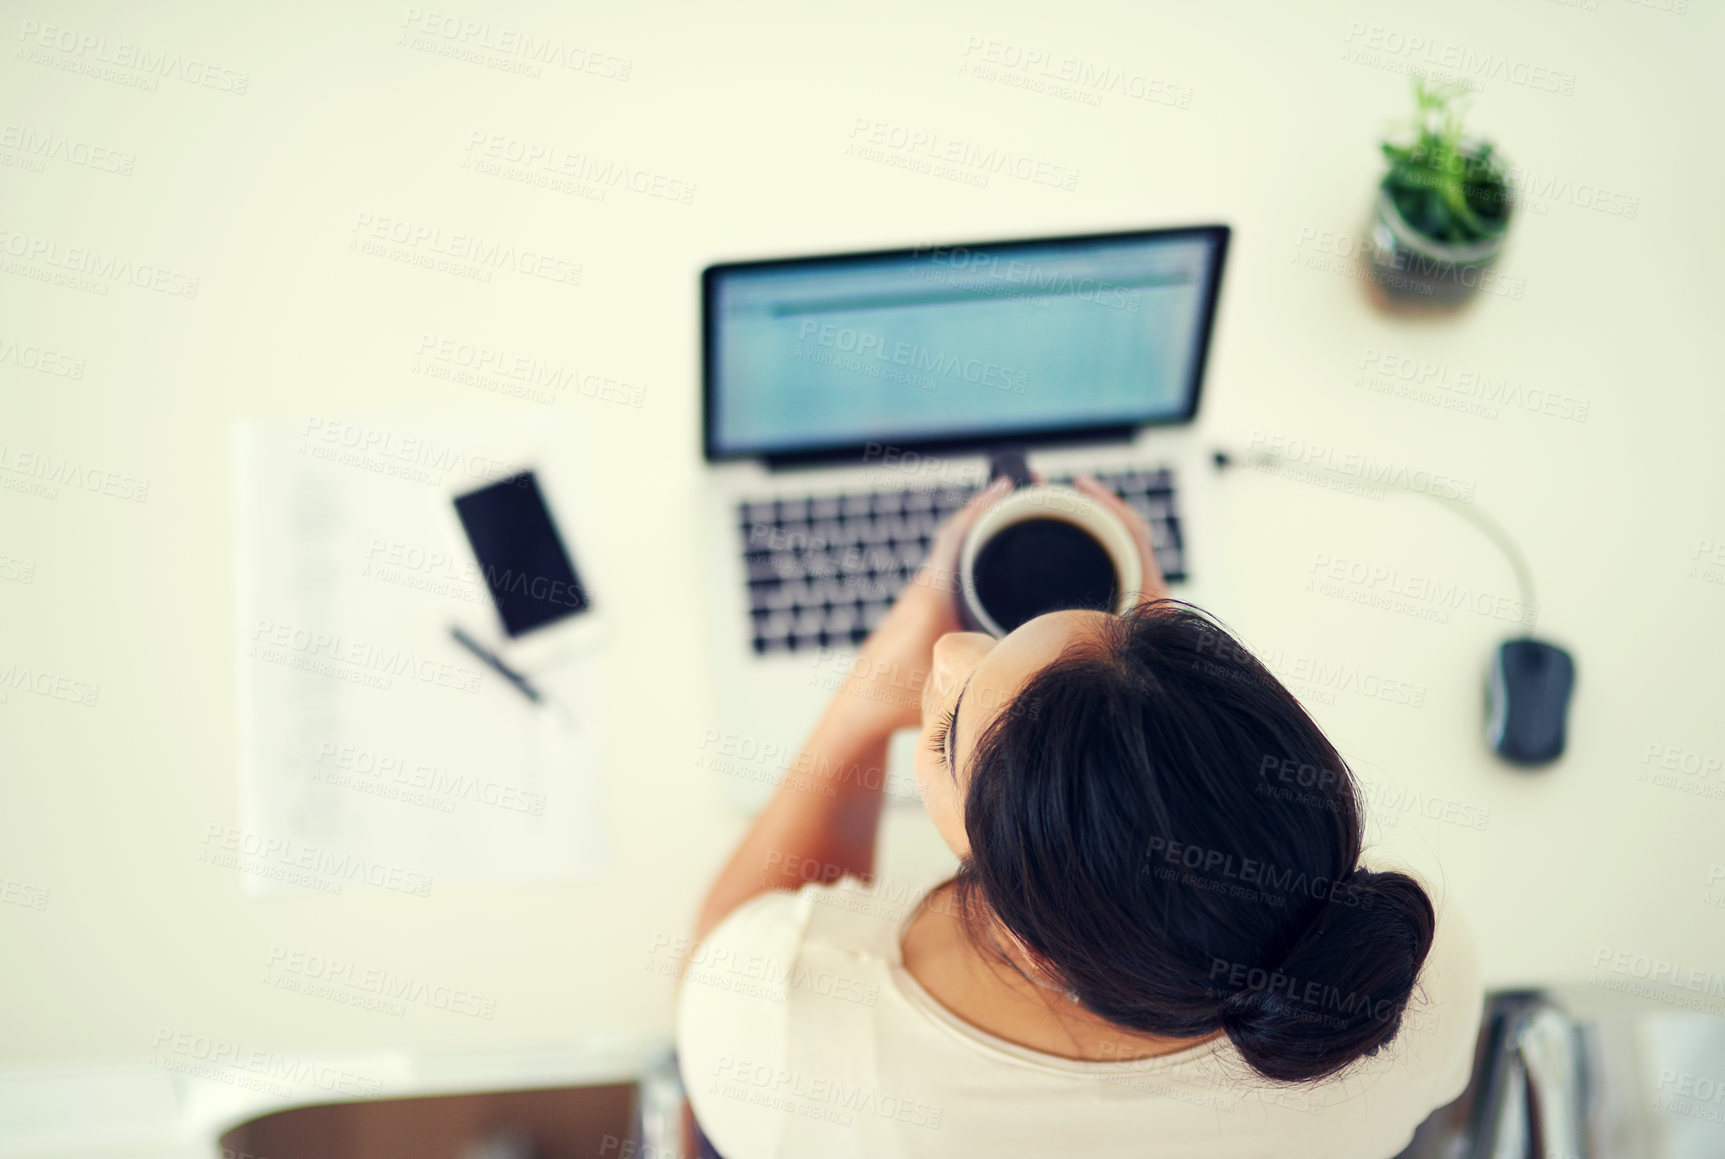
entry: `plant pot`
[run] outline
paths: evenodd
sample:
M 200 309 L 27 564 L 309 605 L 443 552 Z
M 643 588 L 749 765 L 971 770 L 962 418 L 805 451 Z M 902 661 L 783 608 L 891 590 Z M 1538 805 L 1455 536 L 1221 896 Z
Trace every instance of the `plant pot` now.
M 1501 284 L 1490 269 L 1501 250 L 1514 207 L 1513 193 L 1506 181 L 1502 186 L 1504 199 L 1503 228 L 1493 236 L 1471 243 L 1459 244 L 1433 239 L 1412 226 L 1398 209 L 1387 178 L 1378 186 L 1374 218 L 1370 232 L 1371 244 L 1365 247 L 1372 281 L 1393 297 L 1438 302 L 1454 302 L 1467 298 L 1483 284 L 1488 288 Z M 1469 156 L 1478 153 L 1476 143 L 1465 148 Z

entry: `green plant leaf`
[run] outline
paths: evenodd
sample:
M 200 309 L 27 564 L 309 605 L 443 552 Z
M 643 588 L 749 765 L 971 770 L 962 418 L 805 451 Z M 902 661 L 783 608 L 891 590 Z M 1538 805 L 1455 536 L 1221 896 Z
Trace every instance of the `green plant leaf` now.
M 1436 82 L 1418 75 L 1412 78 L 1415 114 L 1405 125 L 1406 142 L 1385 139 L 1379 142 L 1389 167 L 1383 183 L 1408 224 L 1433 239 L 1453 243 L 1468 243 L 1502 232 L 1507 222 L 1507 187 L 1499 171 L 1492 143 L 1483 141 L 1471 156 L 1464 149 L 1464 118 L 1470 90 L 1466 86 Z

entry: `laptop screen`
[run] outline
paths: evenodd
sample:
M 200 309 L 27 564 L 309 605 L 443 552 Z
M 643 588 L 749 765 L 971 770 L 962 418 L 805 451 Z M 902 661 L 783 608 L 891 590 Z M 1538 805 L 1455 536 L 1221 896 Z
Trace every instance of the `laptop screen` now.
M 705 379 L 705 449 L 708 458 L 846 456 L 873 444 L 951 446 L 1011 438 L 1025 441 L 1191 419 L 1196 406 L 1228 229 L 1208 227 L 717 265 L 704 271 Z

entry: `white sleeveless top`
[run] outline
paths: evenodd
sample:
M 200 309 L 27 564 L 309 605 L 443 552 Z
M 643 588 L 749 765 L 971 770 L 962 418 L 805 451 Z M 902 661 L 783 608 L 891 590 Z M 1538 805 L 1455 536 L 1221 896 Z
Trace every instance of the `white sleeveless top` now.
M 1394 1043 L 1337 1077 L 1312 1086 L 1277 1085 L 1256 1075 L 1223 1036 L 1177 1053 L 1119 1063 L 1070 1060 L 1008 1042 L 962 1021 L 935 1001 L 902 966 L 902 932 L 925 894 L 951 876 L 945 871 L 917 888 L 882 897 L 854 878 L 759 895 L 735 910 L 691 953 L 678 1001 L 677 1042 L 681 1072 L 696 1118 L 724 1159 L 896 1159 L 906 1157 L 1001 1159 L 1024 1156 L 1238 1159 L 1391 1159 L 1429 1112 L 1457 1098 L 1468 1082 L 1484 1001 L 1472 939 L 1458 914 L 1439 904 L 1435 941 Z

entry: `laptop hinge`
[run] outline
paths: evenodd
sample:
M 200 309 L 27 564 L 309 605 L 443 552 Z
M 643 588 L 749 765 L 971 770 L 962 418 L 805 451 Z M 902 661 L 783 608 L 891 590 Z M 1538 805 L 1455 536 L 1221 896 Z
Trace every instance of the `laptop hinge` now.
M 914 458 L 934 462 L 947 459 L 987 459 L 1003 447 L 1014 447 L 1025 453 L 1033 453 L 1039 450 L 1098 444 L 1131 444 L 1141 427 L 1136 425 L 1103 427 L 1053 434 L 1037 434 L 1033 440 L 1015 442 L 995 436 L 938 442 L 933 441 L 902 445 L 873 442 L 845 451 L 798 452 L 762 455 L 758 461 L 770 472 L 815 468 L 846 468 L 892 465 Z

